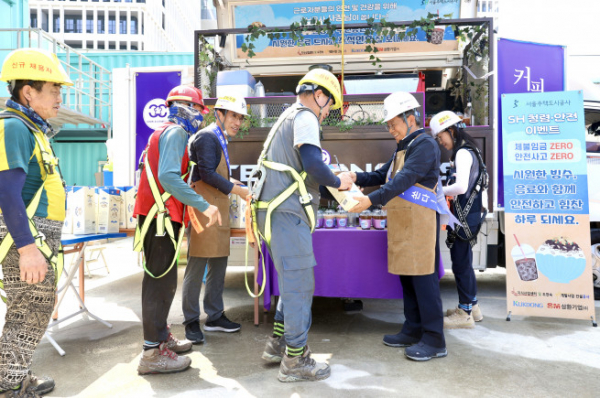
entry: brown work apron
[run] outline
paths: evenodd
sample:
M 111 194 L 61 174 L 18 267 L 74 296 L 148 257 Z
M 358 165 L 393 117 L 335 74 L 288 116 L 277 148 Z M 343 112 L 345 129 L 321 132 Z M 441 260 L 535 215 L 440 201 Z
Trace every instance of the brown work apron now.
M 191 231 L 189 249 L 188 249 L 190 256 L 206 258 L 227 257 L 230 255 L 230 234 L 229 211 L 229 197 L 214 187 L 202 181 L 196 181 L 193 187 L 196 193 L 202 196 L 209 203 L 218 207 L 221 216 L 222 226 L 219 226 L 217 222 L 207 229 L 208 218 L 201 212 L 194 208 L 195 213 L 203 229 L 199 234 L 192 226 Z M 229 174 L 224 154 L 217 168 L 216 172 L 224 178 L 229 180 Z
M 388 272 L 397 275 L 427 275 L 434 273 L 435 265 L 436 221 L 436 211 L 408 201 L 397 196 L 386 204 L 388 227 Z M 391 178 L 404 167 L 406 149 L 397 152 L 393 167 Z M 415 186 L 434 192 L 436 191 L 416 183 Z

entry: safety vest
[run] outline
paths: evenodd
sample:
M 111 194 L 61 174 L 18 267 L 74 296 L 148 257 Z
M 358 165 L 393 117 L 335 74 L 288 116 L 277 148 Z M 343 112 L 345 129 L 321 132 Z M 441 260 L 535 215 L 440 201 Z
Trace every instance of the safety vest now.
M 290 107 L 284 111 L 276 123 L 271 129 L 259 157 L 255 177 L 257 181 L 252 189 L 252 199 L 250 203 L 251 219 L 252 224 L 251 228 L 262 259 L 263 275 L 266 279 L 264 257 L 261 247 L 261 240 L 266 242 L 270 247 L 272 230 L 271 223 L 272 215 L 273 211 L 297 191 L 299 195 L 299 201 L 303 208 L 308 219 L 311 232 L 314 232 L 316 224 L 315 214 L 311 204 L 312 196 L 308 191 L 305 182 L 308 174 L 303 170 L 299 172 L 291 166 L 267 159 L 267 152 L 272 142 L 282 123 L 292 115 L 304 110 L 309 110 L 309 108 L 303 107 Z M 288 173 L 293 178 L 294 182 L 280 193 L 268 201 L 261 201 L 260 198 L 265 180 L 266 176 L 266 168 L 280 172 Z M 261 234 L 258 228 L 257 215 L 257 210 L 266 210 L 266 214 L 264 234 Z M 251 297 L 258 297 L 262 294 L 266 285 L 264 280 L 261 290 L 258 295 L 254 295 L 249 288 L 246 275 L 246 288 Z M 246 249 L 246 268 L 247 266 L 248 240 L 247 238 Z
M 184 226 L 187 221 L 186 206 L 170 194 L 166 192 L 156 177 L 158 171 L 159 155 L 159 141 L 162 134 L 170 127 L 176 125 L 170 122 L 163 125 L 152 134 L 142 156 L 140 181 L 134 211 L 134 216 L 142 215 L 146 216 L 143 225 L 137 224 L 134 239 L 134 251 L 142 252 L 144 240 L 152 221 L 156 217 L 156 236 L 164 236 L 168 233 L 175 250 L 175 255 L 169 267 L 162 275 L 156 276 L 149 271 L 144 263 L 145 272 L 150 276 L 157 279 L 162 277 L 170 271 L 176 262 L 185 230 Z M 181 168 L 182 180 L 186 179 L 193 164 L 189 159 L 187 149 L 182 160 Z M 176 238 L 172 222 L 183 223 Z
M 459 195 L 452 202 L 453 211 L 455 215 L 461 223 L 461 225 L 457 225 L 455 229 L 449 232 L 449 238 L 446 243 L 451 247 L 453 240 L 457 238 L 465 242 L 469 242 L 472 247 L 476 244 L 479 232 L 487 214 L 487 209 L 481 204 L 482 192 L 488 188 L 488 173 L 481 154 L 478 148 L 467 142 L 463 142 L 459 149 L 466 149 L 475 156 L 478 162 L 478 175 L 474 185 L 468 194 Z M 481 213 L 481 215 L 477 220 L 477 225 L 473 225 L 474 230 L 472 230 L 467 218 L 471 214 Z M 452 176 L 455 172 L 455 168 L 449 170 Z M 464 237 L 459 233 L 462 229 L 464 232 Z M 447 180 L 452 183 L 453 176 Z
M 30 160 L 35 156 L 35 149 L 37 149 L 41 155 L 41 160 L 46 174 L 40 187 L 27 206 L 26 211 L 29 222 L 29 226 L 37 247 L 51 265 L 55 273 L 55 285 L 57 285 L 63 270 L 64 264 L 64 256 L 62 246 L 60 243 L 58 253 L 54 253 L 46 241 L 45 235 L 38 230 L 33 218 L 38 208 L 44 187 L 44 183 L 50 174 L 58 173 L 60 178 L 62 179 L 58 165 L 58 161 L 47 138 L 38 126 L 23 113 L 17 110 L 9 108 L 5 111 L 0 113 L 0 119 L 15 118 L 23 122 L 32 133 L 35 139 L 36 146 Z M 14 241 L 9 231 L 0 244 L 0 264 L 4 260 L 14 242 Z M 0 278 L 0 289 L 4 291 L 4 284 Z M 1 297 L 4 302 L 8 300 L 2 295 Z

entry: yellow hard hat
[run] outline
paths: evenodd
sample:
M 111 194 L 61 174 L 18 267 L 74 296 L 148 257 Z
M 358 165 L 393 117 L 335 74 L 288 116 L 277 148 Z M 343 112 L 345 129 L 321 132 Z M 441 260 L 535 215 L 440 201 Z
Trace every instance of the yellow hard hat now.
M 341 108 L 342 104 L 342 98 L 340 84 L 336 77 L 330 72 L 323 69 L 317 68 L 309 71 L 300 81 L 298 86 L 299 90 L 303 84 L 310 83 L 321 87 L 327 90 L 331 95 L 334 101 L 329 110 L 333 110 Z M 317 87 L 311 89 L 313 90 Z M 298 88 L 297 93 L 299 93 Z
M 55 54 L 46 50 L 30 48 L 24 48 L 15 50 L 8 54 L 2 66 L 0 74 L 0 80 L 7 82 L 18 80 L 44 81 L 57 83 L 69 86 L 74 85 Z

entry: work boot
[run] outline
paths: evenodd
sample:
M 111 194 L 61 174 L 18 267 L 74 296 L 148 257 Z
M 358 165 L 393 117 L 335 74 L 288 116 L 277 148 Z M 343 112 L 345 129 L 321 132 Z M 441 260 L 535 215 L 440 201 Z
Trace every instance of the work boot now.
M 16 389 L 12 389 L 0 392 L 0 398 L 39 398 L 40 396 L 38 392 L 36 392 L 35 387 L 31 382 L 31 377 L 28 375 L 22 382 L 20 387 Z
M 54 380 L 50 377 L 44 376 L 40 377 L 34 376 L 30 370 L 28 375 L 31 387 L 35 390 L 38 395 L 42 395 L 46 394 L 50 392 L 54 389 L 55 385 Z
M 200 325 L 198 320 L 197 320 L 190 323 L 185 326 L 185 333 L 186 339 L 190 340 L 194 344 L 199 344 L 204 343 L 205 339 L 204 335 L 200 329 Z
M 138 368 L 138 373 L 141 375 L 147 374 L 168 373 L 173 373 L 185 370 L 191 365 L 191 358 L 184 356 L 179 356 L 168 348 L 166 342 L 162 342 L 158 348 L 143 351 Z
M 166 344 L 167 348 L 177 354 L 183 353 L 191 350 L 192 346 L 192 342 L 186 339 L 186 340 L 181 341 L 174 337 L 172 333 L 169 333 L 168 338 Z
M 275 337 L 269 337 L 262 355 L 262 359 L 268 362 L 277 363 L 281 363 L 282 359 L 285 354 L 286 344 L 285 340 L 283 336 Z
M 476 304 L 472 306 L 472 314 L 474 322 L 479 322 L 483 320 L 483 316 L 479 304 Z M 458 307 L 457 308 L 449 309 L 447 311 L 446 316 L 450 316 L 451 315 L 457 311 Z
M 286 354 L 282 359 L 278 376 L 278 380 L 282 382 L 309 381 L 314 381 L 326 379 L 330 376 L 331 372 L 330 366 L 326 363 L 319 363 L 310 357 L 310 350 L 308 346 L 305 346 L 303 354 L 300 356 L 291 357 Z
M 455 312 L 454 312 L 449 316 L 444 317 L 444 329 L 459 329 L 463 328 L 468 329 L 474 328 L 475 326 L 472 314 L 469 314 L 463 310 L 458 307 Z

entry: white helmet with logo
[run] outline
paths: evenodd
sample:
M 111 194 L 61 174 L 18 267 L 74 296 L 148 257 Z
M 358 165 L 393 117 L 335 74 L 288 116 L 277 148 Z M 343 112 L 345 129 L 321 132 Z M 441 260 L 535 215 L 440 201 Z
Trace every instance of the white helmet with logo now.
M 391 94 L 384 99 L 384 123 L 392 119 L 397 116 L 406 112 L 420 107 L 420 105 L 416 99 L 410 93 L 406 92 L 396 92 Z
M 430 123 L 430 127 L 433 135 L 436 136 L 441 132 L 452 126 L 462 123 L 462 119 L 453 112 L 449 111 L 442 111 L 437 114 L 431 118 Z
M 247 110 L 247 105 L 245 99 L 242 97 L 236 97 L 229 95 L 227 96 L 219 97 L 214 107 L 216 109 L 221 109 L 227 111 L 232 111 L 242 115 L 247 116 L 248 115 Z

